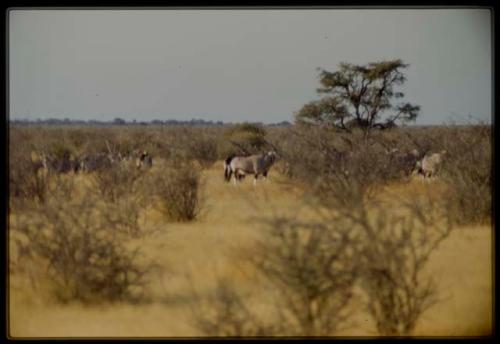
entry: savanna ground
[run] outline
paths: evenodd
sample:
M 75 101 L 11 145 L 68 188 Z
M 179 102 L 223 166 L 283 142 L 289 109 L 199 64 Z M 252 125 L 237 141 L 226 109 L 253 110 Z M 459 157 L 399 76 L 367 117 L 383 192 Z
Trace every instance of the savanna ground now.
M 353 168 L 348 177 L 322 170 L 329 164 L 308 154 L 314 160 L 322 161 L 321 166 L 306 164 L 305 153 L 315 139 L 324 147 L 342 146 L 306 129 L 296 138 L 277 129 L 265 131 L 254 130 L 202 129 L 195 137 L 196 129 L 109 129 L 114 135 L 105 137 L 120 147 L 129 144 L 149 149 L 154 158 L 153 169 L 140 172 L 135 180 L 114 178 L 119 200 L 106 198 L 106 185 L 95 183 L 95 172 L 42 177 L 43 170 L 26 177 L 16 171 L 24 155 L 26 166 L 33 150 L 53 151 L 62 146 L 76 155 L 104 143 L 97 129 L 46 129 L 36 132 L 31 128 L 11 128 L 10 163 L 9 259 L 11 264 L 9 279 L 9 328 L 11 337 L 161 337 L 329 335 L 342 336 L 375 336 L 387 334 L 425 336 L 483 336 L 492 334 L 492 228 L 488 218 L 491 205 L 489 184 L 483 185 L 486 194 L 472 195 L 464 188 L 471 183 L 491 183 L 483 175 L 489 176 L 489 128 L 447 128 L 448 140 L 425 128 L 427 136 L 415 134 L 409 142 L 396 134 L 375 138 L 403 149 L 412 145 L 437 151 L 446 147 L 453 163 L 444 166 L 439 177 L 427 182 L 418 176 L 388 178 L 392 171 L 380 172 L 369 161 L 370 171 Z M 361 259 L 356 274 L 346 273 L 353 281 L 313 297 L 299 284 L 286 287 L 265 275 L 261 259 L 280 261 L 267 243 L 274 242 L 269 225 L 280 228 L 279 219 L 308 224 L 336 223 L 344 219 L 331 215 L 342 207 L 356 209 L 353 202 L 366 205 L 368 201 L 349 194 L 338 178 L 346 178 L 347 187 L 370 195 L 370 202 L 378 201 L 393 214 L 418 217 L 413 200 L 424 196 L 434 208 L 446 205 L 450 228 L 430 253 L 424 265 L 414 268 L 407 254 L 400 256 L 410 264 L 386 270 L 396 279 L 416 269 L 419 278 L 387 286 L 395 290 L 406 282 L 415 291 L 432 276 L 438 301 L 424 311 L 414 311 L 416 319 L 406 330 L 389 330 L 381 323 L 398 322 L 373 313 L 367 305 L 376 305 L 381 300 L 365 291 L 355 278 L 371 280 L 363 275 L 367 263 Z M 128 263 L 147 272 L 140 283 L 126 282 L 106 271 L 117 267 L 107 261 L 131 256 L 127 252 L 108 257 L 105 253 L 96 253 L 105 263 L 93 265 L 93 250 L 107 250 L 97 244 L 88 244 L 100 236 L 81 237 L 71 231 L 75 228 L 103 228 L 86 222 L 92 217 L 107 218 L 110 212 L 138 214 L 131 220 L 105 222 L 104 230 L 117 232 L 109 245 L 121 245 L 116 250 L 137 248 L 140 254 Z M 268 149 L 279 149 L 281 160 L 271 168 L 268 181 L 260 180 L 255 188 L 249 175 L 237 186 L 223 182 L 223 158 L 237 147 L 250 152 Z M 323 258 L 314 253 L 323 250 L 306 236 L 300 241 L 283 241 L 294 253 L 287 256 L 291 263 L 275 271 L 285 271 L 295 264 L 306 271 L 305 281 L 324 278 L 310 263 L 323 266 Z M 193 216 L 174 215 L 166 209 L 171 199 L 184 200 L 190 197 L 199 200 L 190 205 L 196 209 Z M 336 303 L 321 313 L 317 301 L 340 297 L 334 291 L 346 288 L 345 303 Z M 473 139 L 477 144 L 465 161 L 453 160 L 454 153 Z M 172 171 L 183 170 L 191 186 L 175 193 L 164 185 L 180 185 L 187 181 Z M 349 242 L 342 244 L 327 240 L 326 251 L 350 249 Z M 78 247 L 71 250 L 71 240 L 89 250 L 87 259 L 78 258 Z M 383 238 L 386 225 L 377 222 L 377 213 L 366 206 Z M 294 295 L 292 300 L 302 300 L 306 300 L 281 306 L 279 294 Z M 401 319 L 407 316 L 406 306 L 388 306 Z M 398 239 L 393 249 L 413 250 L 412 244 Z M 355 239 L 353 246 L 360 247 L 355 256 L 364 254 L 364 239 Z M 382 246 L 390 246 L 397 232 L 389 231 Z M 293 271 L 277 275 L 295 282 L 297 274 Z M 470 165 L 471 159 L 479 159 L 471 171 L 456 166 Z M 77 275 L 87 264 L 98 270 Z M 407 292 L 406 296 L 414 306 L 426 293 L 412 299 Z M 321 175 L 323 180 L 311 182 L 311 174 Z M 92 289 L 92 281 L 102 282 L 101 289 Z M 66 220 L 68 211 L 76 215 L 74 220 Z M 311 313 L 311 319 L 301 318 L 299 313 Z M 38 188 L 32 178 L 47 185 Z M 130 266 L 118 263 L 118 269 L 126 270 Z M 19 187 L 21 183 L 33 186 L 30 190 Z M 297 142 L 301 135 L 311 135 L 302 142 Z M 463 198 L 479 197 L 471 204 Z M 406 200 L 414 207 L 402 207 Z M 337 316 L 341 313 L 350 315 L 344 319 Z M 46 238 L 36 233 L 48 231 Z M 372 181 L 368 186 L 361 182 L 368 179 Z M 285 307 L 290 313 L 279 313 Z

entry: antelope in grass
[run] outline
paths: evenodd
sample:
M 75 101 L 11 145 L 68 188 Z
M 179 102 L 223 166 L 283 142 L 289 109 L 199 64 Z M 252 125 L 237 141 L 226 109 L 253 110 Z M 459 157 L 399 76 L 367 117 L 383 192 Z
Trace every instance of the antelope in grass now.
M 254 186 L 256 185 L 258 176 L 261 175 L 266 179 L 269 170 L 276 160 L 276 154 L 273 150 L 266 153 L 253 155 L 245 157 L 241 156 L 232 155 L 227 158 L 224 163 L 224 176 L 226 181 L 229 182 L 234 173 L 234 184 L 246 174 L 254 174 Z

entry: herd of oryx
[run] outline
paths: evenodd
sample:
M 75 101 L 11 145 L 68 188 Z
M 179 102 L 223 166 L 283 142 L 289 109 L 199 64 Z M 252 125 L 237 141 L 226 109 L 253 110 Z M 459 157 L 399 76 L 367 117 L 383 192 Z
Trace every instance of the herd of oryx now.
M 224 178 L 228 183 L 233 175 L 234 185 L 247 174 L 255 175 L 253 182 L 255 186 L 258 178 L 261 174 L 266 179 L 269 170 L 276 160 L 277 155 L 273 150 L 266 153 L 247 156 L 240 156 L 233 154 L 224 160 Z M 401 152 L 397 149 L 393 149 L 385 152 L 389 155 L 389 160 L 396 163 L 412 173 L 427 178 L 434 177 L 446 153 L 445 149 L 438 153 L 426 153 L 422 154 L 416 149 L 406 152 Z M 349 154 L 338 153 L 338 160 L 348 159 Z
M 36 162 L 35 168 L 42 168 L 47 171 L 62 174 L 67 173 L 90 172 L 108 169 L 120 162 L 131 162 L 135 161 L 135 166 L 139 169 L 148 168 L 152 167 L 153 159 L 147 151 L 143 150 L 137 150 L 130 152 L 123 153 L 111 151 L 108 146 L 109 152 L 98 152 L 94 154 L 86 154 L 78 157 L 74 157 L 67 151 L 62 154 L 62 156 L 48 155 L 44 153 L 40 154 L 40 159 Z
M 136 168 L 140 169 L 153 167 L 153 158 L 146 150 L 136 150 L 132 152 L 121 153 L 111 150 L 107 142 L 108 152 L 100 152 L 93 154 L 89 154 L 78 157 L 72 157 L 69 152 L 65 152 L 62 156 L 57 157 L 52 155 L 41 154 L 41 158 L 38 162 L 39 167 L 58 173 L 81 172 L 91 172 L 110 168 L 117 163 L 135 161 Z M 260 175 L 266 179 L 270 169 L 277 160 L 277 154 L 274 150 L 265 153 L 246 156 L 233 154 L 228 157 L 224 160 L 224 178 L 228 183 L 233 176 L 234 185 L 243 179 L 245 175 L 249 174 L 254 176 L 253 182 L 255 186 Z M 401 152 L 397 149 L 393 149 L 385 151 L 390 161 L 396 163 L 407 171 L 427 178 L 435 176 L 446 152 L 444 150 L 438 153 L 426 153 L 422 154 L 416 149 L 406 152 Z M 340 163 L 348 159 L 350 155 L 345 152 L 339 152 L 336 160 Z

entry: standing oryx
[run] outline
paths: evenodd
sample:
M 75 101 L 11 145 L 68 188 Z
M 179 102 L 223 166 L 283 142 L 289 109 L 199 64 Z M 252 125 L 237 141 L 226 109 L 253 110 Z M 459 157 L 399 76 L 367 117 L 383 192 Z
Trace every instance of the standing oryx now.
M 253 155 L 245 157 L 232 155 L 227 158 L 224 163 L 224 176 L 226 181 L 230 181 L 232 174 L 234 174 L 234 184 L 239 179 L 246 174 L 254 174 L 254 186 L 256 185 L 257 179 L 260 174 L 267 178 L 267 173 L 276 160 L 276 154 L 273 150 L 266 153 Z
M 435 176 L 437 171 L 442 163 L 442 161 L 447 152 L 444 150 L 440 151 L 442 152 L 425 155 L 419 163 L 418 165 L 419 173 L 423 175 L 425 179 L 427 178 Z

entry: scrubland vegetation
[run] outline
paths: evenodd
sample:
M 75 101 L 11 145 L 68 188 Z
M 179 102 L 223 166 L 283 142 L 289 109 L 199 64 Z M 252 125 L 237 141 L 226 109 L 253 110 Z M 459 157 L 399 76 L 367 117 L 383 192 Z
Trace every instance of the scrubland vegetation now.
M 218 128 L 168 127 L 9 127 L 9 264 L 11 297 L 22 292 L 46 305 L 81 305 L 113 309 L 129 304 L 139 308 L 151 304 L 165 305 L 154 318 L 187 323 L 185 330 L 172 333 L 158 325 L 156 336 L 335 336 L 350 328 L 354 335 L 399 335 L 426 334 L 425 330 L 416 331 L 430 309 L 442 303 L 447 290 L 440 290 L 439 279 L 428 265 L 455 231 L 491 225 L 492 164 L 491 159 L 491 126 L 482 125 L 390 128 L 382 130 L 344 132 L 334 128 L 297 124 L 288 128 L 269 128 L 248 124 Z M 153 168 L 139 170 L 133 161 L 120 161 L 100 171 L 57 173 L 43 167 L 42 155 L 79 157 L 109 151 L 109 147 L 124 154 L 138 149 L 147 151 L 153 158 Z M 280 157 L 270 171 L 270 182 L 259 182 L 255 188 L 246 180 L 236 187 L 223 181 L 222 161 L 230 154 L 250 154 L 274 149 Z M 396 148 L 400 152 L 447 152 L 436 177 L 427 180 L 415 175 L 412 165 L 387 153 Z M 24 329 L 20 309 L 29 314 L 29 303 L 11 302 L 11 335 L 23 337 L 37 334 Z M 244 266 L 250 277 L 240 279 L 207 269 L 205 263 L 222 258 L 226 270 Z M 175 295 L 175 284 L 183 284 L 176 299 L 185 301 L 186 316 L 169 315 L 168 295 Z M 360 313 L 371 319 L 364 325 L 355 322 Z M 154 244 L 165 243 L 159 256 Z M 189 270 L 196 261 L 205 268 Z M 85 333 L 81 335 L 100 336 L 102 332 Z M 180 283 L 186 273 L 190 283 Z M 137 336 L 154 335 L 146 331 Z M 47 328 L 63 325 L 56 322 Z

